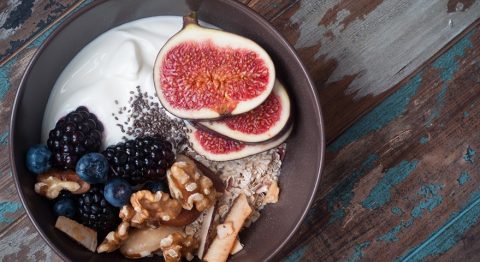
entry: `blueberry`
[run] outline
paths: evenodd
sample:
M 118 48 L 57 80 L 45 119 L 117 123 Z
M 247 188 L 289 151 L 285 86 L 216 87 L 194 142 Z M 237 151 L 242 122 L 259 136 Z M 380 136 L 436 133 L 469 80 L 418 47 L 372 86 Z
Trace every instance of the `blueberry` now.
M 50 151 L 46 145 L 39 144 L 41 145 L 36 145 L 31 147 L 27 152 L 26 157 L 26 161 L 27 169 L 32 172 L 38 174 L 44 173 L 44 172 L 48 171 L 51 167 L 52 152 Z
M 154 192 L 160 191 L 168 193 L 169 191 L 169 189 L 165 182 L 158 181 L 149 181 L 144 184 L 144 188 L 150 191 L 156 193 Z
M 119 178 L 115 178 L 108 181 L 105 186 L 104 191 L 104 196 L 107 201 L 112 205 L 116 207 L 123 207 L 129 200 L 132 193 L 132 189 L 130 185 L 126 180 Z
M 88 183 L 93 184 L 106 182 L 109 167 L 108 162 L 102 154 L 98 153 L 89 153 L 82 156 L 76 165 L 76 172 L 80 178 Z
M 65 197 L 57 201 L 54 205 L 54 212 L 59 216 L 65 216 L 70 218 L 74 218 L 76 213 L 75 204 L 75 203 L 71 198 Z

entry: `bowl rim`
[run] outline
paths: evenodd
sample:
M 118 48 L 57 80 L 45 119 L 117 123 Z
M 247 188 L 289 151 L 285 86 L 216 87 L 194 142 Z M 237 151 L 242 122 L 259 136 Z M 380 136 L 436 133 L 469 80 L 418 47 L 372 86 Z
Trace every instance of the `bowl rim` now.
M 234 8 L 243 12 L 252 19 L 266 27 L 270 32 L 274 34 L 276 39 L 288 48 L 293 55 L 293 59 L 299 64 L 302 73 L 306 79 L 309 88 L 313 95 L 314 113 L 318 118 L 319 136 L 319 142 L 321 146 L 319 152 L 319 167 L 317 171 L 314 188 L 309 197 L 307 204 L 300 217 L 300 218 L 286 238 L 277 246 L 273 252 L 266 257 L 265 261 L 269 261 L 277 255 L 283 249 L 300 227 L 312 205 L 318 190 L 324 167 L 325 157 L 325 135 L 324 122 L 318 92 L 304 64 L 293 47 L 266 19 L 249 7 L 239 2 L 232 0 L 217 0 L 226 3 Z M 16 189 L 25 211 L 39 234 L 52 250 L 64 260 L 69 261 L 70 259 L 60 250 L 51 241 L 39 225 L 36 218 L 32 214 L 30 210 L 26 205 L 25 196 L 22 190 L 18 176 L 14 159 L 14 151 L 15 145 L 14 132 L 16 121 L 16 117 L 20 99 L 23 97 L 25 83 L 34 65 L 45 48 L 59 33 L 73 21 L 85 13 L 102 4 L 112 0 L 97 0 L 89 3 L 82 7 L 59 24 L 47 38 L 42 42 L 33 55 L 26 68 L 17 89 L 12 107 L 9 130 L 9 143 L 8 148 L 9 154 L 9 160 Z

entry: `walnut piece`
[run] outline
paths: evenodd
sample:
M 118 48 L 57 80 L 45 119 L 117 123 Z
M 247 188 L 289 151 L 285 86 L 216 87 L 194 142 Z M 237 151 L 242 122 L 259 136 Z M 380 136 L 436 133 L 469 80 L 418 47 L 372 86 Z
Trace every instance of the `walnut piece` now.
M 108 252 L 106 253 L 112 252 L 116 250 L 121 246 L 122 242 L 128 238 L 128 230 L 130 226 L 129 222 L 123 221 L 117 228 L 117 229 L 118 230 L 109 232 L 103 242 L 98 246 L 97 251 L 99 253 Z
M 191 210 L 194 206 L 200 212 L 201 212 L 212 206 L 216 198 L 216 192 L 212 180 L 206 176 L 199 170 L 194 162 L 189 158 L 182 155 L 178 155 L 177 160 L 167 172 L 167 177 L 170 190 L 173 198 L 180 201 L 184 209 Z
M 133 215 L 130 209 L 126 208 L 126 212 L 130 212 L 129 216 L 131 216 L 131 226 L 140 228 L 145 226 L 158 227 L 163 222 L 173 220 L 181 213 L 182 207 L 179 201 L 175 199 L 171 199 L 168 194 L 160 191 L 156 192 L 155 194 L 147 190 L 142 190 L 132 194 L 130 201 L 134 212 Z
M 160 247 L 163 252 L 163 255 L 166 262 L 176 262 L 181 261 L 182 257 L 185 257 L 190 262 L 193 258 L 194 251 L 198 248 L 198 242 L 191 236 L 186 236 L 178 232 L 175 232 L 164 238 L 160 242 Z
M 75 194 L 82 194 L 86 192 L 90 189 L 90 185 L 81 179 L 74 171 L 68 170 L 63 171 L 57 170 L 51 170 L 37 177 L 37 182 L 34 187 L 36 193 L 46 197 L 52 199 L 56 198 L 62 190 L 67 190 Z

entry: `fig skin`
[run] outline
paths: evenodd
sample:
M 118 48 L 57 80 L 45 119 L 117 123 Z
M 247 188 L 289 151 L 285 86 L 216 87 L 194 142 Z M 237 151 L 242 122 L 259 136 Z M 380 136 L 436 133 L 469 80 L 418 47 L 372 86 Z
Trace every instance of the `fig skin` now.
M 254 134 L 230 127 L 229 124 L 221 120 L 199 121 L 195 121 L 195 126 L 200 129 L 211 132 L 228 139 L 246 144 L 259 144 L 271 142 L 276 139 L 289 128 L 292 121 L 292 111 L 290 98 L 283 84 L 278 80 L 276 80 L 272 95 L 276 96 L 277 102 L 269 101 L 270 97 L 261 105 L 258 107 L 262 107 L 265 103 L 269 103 L 265 107 L 258 111 L 253 110 L 240 115 L 229 117 L 228 121 L 238 124 L 246 121 L 243 115 L 246 115 L 247 119 L 252 120 L 248 125 L 262 123 L 262 119 L 271 116 L 275 122 L 266 123 L 271 125 L 266 127 L 267 129 L 260 133 Z M 270 115 L 270 113 L 265 113 L 265 111 L 276 110 L 278 105 L 279 102 L 280 109 L 277 115 Z
M 154 82 L 156 89 L 157 96 L 165 109 L 172 114 L 180 118 L 188 120 L 205 120 L 220 119 L 227 116 L 241 114 L 249 111 L 263 103 L 272 91 L 275 80 L 275 68 L 271 59 L 267 52 L 257 44 L 251 40 L 241 36 L 219 30 L 206 28 L 199 26 L 195 11 L 188 16 L 184 17 L 184 24 L 183 29 L 173 36 L 162 48 L 157 56 L 154 67 Z M 267 70 L 268 76 L 265 83 L 258 86 L 262 90 L 256 95 L 245 99 L 235 98 L 219 101 L 217 105 L 207 103 L 199 108 L 191 108 L 175 105 L 168 101 L 167 96 L 164 95 L 163 76 L 163 71 L 164 60 L 171 50 L 183 43 L 192 42 L 201 44 L 207 42 L 212 42 L 214 46 L 220 49 L 233 48 L 233 52 L 237 50 L 242 50 L 255 53 L 261 64 L 262 70 Z M 175 90 L 177 84 L 170 82 L 170 90 Z M 250 85 L 249 88 L 255 88 Z M 211 93 L 215 96 L 215 92 Z M 201 96 L 198 101 L 201 101 Z
M 214 134 L 226 139 L 232 140 L 238 142 L 248 145 L 258 145 L 267 144 L 278 139 L 291 129 L 294 123 L 292 115 L 291 114 L 285 125 L 281 130 L 280 132 L 270 139 L 258 142 L 247 142 L 235 139 L 222 134 L 210 129 L 204 125 L 200 122 L 196 121 L 190 121 L 188 122 L 196 128 L 207 132 L 214 133 Z
M 263 152 L 277 147 L 286 141 L 289 136 L 293 130 L 293 124 L 281 135 L 277 139 L 273 140 L 268 143 L 256 144 L 242 144 L 245 146 L 240 149 L 236 151 L 226 153 L 218 154 L 210 152 L 206 149 L 204 149 L 200 142 L 196 138 L 195 133 L 200 130 L 191 125 L 188 125 L 188 128 L 192 131 L 188 133 L 189 141 L 192 145 L 192 149 L 199 154 L 212 161 L 224 161 L 235 160 L 240 159 Z M 216 135 L 214 134 L 210 132 L 210 135 Z

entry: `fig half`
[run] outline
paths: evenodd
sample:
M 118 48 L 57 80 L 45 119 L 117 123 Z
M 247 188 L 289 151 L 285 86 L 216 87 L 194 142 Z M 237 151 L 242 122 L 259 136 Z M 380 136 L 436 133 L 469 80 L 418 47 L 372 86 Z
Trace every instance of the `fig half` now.
M 212 161 L 225 161 L 239 159 L 265 151 L 276 147 L 283 143 L 288 138 L 293 128 L 293 124 L 283 133 L 282 133 L 276 138 L 268 142 L 259 144 L 247 144 L 226 138 L 217 134 L 201 129 L 199 129 L 190 124 L 187 125 L 191 132 L 188 133 L 188 138 L 193 149 L 199 154 Z
M 247 112 L 259 106 L 271 93 L 275 80 L 275 70 L 272 60 L 265 50 L 253 41 L 241 36 L 219 30 L 199 27 L 195 11 L 191 15 L 184 17 L 184 27 L 163 46 L 156 59 L 154 67 L 154 82 L 159 99 L 166 110 L 178 117 L 186 119 L 217 119 L 227 115 L 235 115 Z
M 219 134 L 238 141 L 249 143 L 263 142 L 273 138 L 281 132 L 286 127 L 290 117 L 290 99 L 284 87 L 277 79 L 272 92 L 268 97 L 261 105 L 250 111 L 240 115 L 228 117 L 220 120 L 204 121 L 197 122 L 198 124 L 207 128 Z

